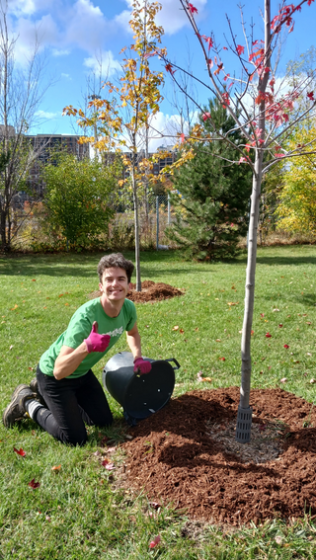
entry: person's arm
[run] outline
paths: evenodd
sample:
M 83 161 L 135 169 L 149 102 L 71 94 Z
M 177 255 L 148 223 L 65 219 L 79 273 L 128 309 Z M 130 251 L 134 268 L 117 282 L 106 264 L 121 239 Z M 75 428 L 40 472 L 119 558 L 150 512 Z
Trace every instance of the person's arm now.
M 137 326 L 136 322 L 132 329 L 126 333 L 127 337 L 127 342 L 132 353 L 135 361 L 136 359 L 141 357 L 141 340 L 139 332 Z
M 53 373 L 55 378 L 58 380 L 60 380 L 72 374 L 79 366 L 84 359 L 88 354 L 86 343 L 84 341 L 75 349 L 68 346 L 62 346 L 59 354 L 55 362 Z
M 136 322 L 133 328 L 127 332 L 127 341 L 133 355 L 134 359 L 134 372 L 138 374 L 145 374 L 150 372 L 152 367 L 150 361 L 142 359 L 141 350 L 141 341 Z
M 92 326 L 91 334 L 75 349 L 69 346 L 63 345 L 59 354 L 55 361 L 53 373 L 56 379 L 60 380 L 72 374 L 86 357 L 90 352 L 104 352 L 108 346 L 110 341 L 110 335 L 102 335 L 98 334 L 98 323 L 95 321 Z

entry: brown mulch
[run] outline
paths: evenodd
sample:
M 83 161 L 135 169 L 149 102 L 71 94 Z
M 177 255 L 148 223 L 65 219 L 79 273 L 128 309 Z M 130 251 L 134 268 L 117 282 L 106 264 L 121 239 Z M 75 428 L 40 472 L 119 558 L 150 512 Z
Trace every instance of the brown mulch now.
M 174 297 L 183 295 L 184 292 L 177 288 L 161 282 L 156 283 L 150 280 L 146 280 L 142 282 L 142 292 L 135 292 L 136 284 L 132 284 L 132 289 L 128 292 L 127 297 L 130 300 L 134 302 L 139 303 L 151 302 L 160 301 Z M 88 295 L 88 298 L 91 299 L 101 296 L 101 291 L 95 291 Z
M 190 517 L 203 519 L 214 522 L 224 522 L 235 525 L 252 521 L 259 523 L 266 519 L 279 518 L 302 518 L 305 512 L 316 515 L 316 410 L 303 399 L 280 389 L 254 390 L 250 393 L 254 416 L 253 422 L 258 432 L 267 429 L 266 446 L 268 438 L 274 450 L 269 461 L 264 453 L 260 461 L 260 444 L 251 461 L 226 446 L 227 427 L 235 422 L 239 400 L 239 387 L 199 391 L 195 390 L 171 400 L 165 408 L 146 419 L 130 430 L 133 439 L 122 445 L 127 455 L 122 483 L 137 490 L 144 489 L 149 499 L 165 504 L 171 503 L 178 509 L 185 510 Z M 219 436 L 219 428 L 226 434 L 221 440 Z

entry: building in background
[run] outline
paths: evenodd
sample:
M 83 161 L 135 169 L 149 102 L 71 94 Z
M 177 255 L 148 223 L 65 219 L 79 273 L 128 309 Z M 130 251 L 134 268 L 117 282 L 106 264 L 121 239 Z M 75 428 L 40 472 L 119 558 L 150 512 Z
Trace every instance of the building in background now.
M 30 170 L 28 180 L 28 185 L 33 193 L 33 198 L 42 199 L 43 197 L 44 184 L 41 178 L 41 167 L 47 163 L 51 154 L 55 150 L 65 150 L 77 156 L 78 159 L 82 159 L 85 157 L 89 157 L 89 144 L 79 144 L 78 141 L 81 136 L 75 135 L 53 134 L 39 134 L 35 135 L 27 135 L 25 138 L 31 142 L 34 152 L 38 154 Z

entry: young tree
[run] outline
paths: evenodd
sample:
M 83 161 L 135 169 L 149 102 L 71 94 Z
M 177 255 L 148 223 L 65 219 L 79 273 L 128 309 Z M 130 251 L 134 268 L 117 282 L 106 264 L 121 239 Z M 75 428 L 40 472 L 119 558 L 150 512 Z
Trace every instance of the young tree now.
M 248 225 L 249 199 L 251 188 L 251 170 L 245 166 L 232 166 L 226 159 L 235 160 L 239 154 L 235 146 L 243 144 L 243 138 L 239 130 L 234 131 L 234 121 L 225 108 L 215 99 L 210 101 L 208 110 L 214 123 L 224 134 L 228 133 L 228 137 L 232 144 L 228 145 L 220 141 L 204 142 L 202 138 L 193 148 L 194 157 L 185 165 L 179 168 L 173 175 L 173 185 L 179 194 L 172 194 L 172 202 L 176 205 L 177 213 L 177 220 L 169 230 L 167 235 L 179 245 L 187 256 L 196 258 L 201 260 L 232 257 L 237 254 L 240 236 L 246 235 Z M 201 118 L 205 136 L 209 137 L 212 131 L 209 121 Z
M 50 163 L 43 168 L 43 179 L 45 183 L 45 197 L 44 202 L 47 210 L 46 223 L 55 231 L 59 231 L 63 237 L 67 240 L 67 244 L 84 248 L 90 240 L 107 230 L 108 225 L 113 213 L 110 202 L 120 171 L 117 161 L 110 166 L 104 167 L 97 157 L 91 160 L 87 158 L 80 160 L 74 155 L 66 153 L 52 154 Z
M 143 190 L 148 181 L 150 164 L 146 158 L 138 159 L 138 136 L 148 125 L 149 116 L 158 113 L 162 96 L 160 90 L 163 84 L 163 72 L 151 71 L 148 59 L 156 53 L 157 43 L 161 43 L 163 29 L 155 24 L 155 16 L 161 7 L 155 2 L 133 0 L 130 24 L 134 34 L 134 42 L 131 46 L 131 50 L 134 56 L 127 57 L 123 60 L 121 82 L 119 87 L 109 82 L 105 84 L 109 95 L 108 99 L 93 99 L 89 106 L 94 107 L 93 118 L 86 115 L 70 106 L 65 109 L 66 114 L 79 115 L 80 119 L 79 123 L 83 128 L 98 123 L 99 138 L 97 142 L 94 137 L 81 140 L 92 142 L 96 149 L 103 151 L 126 148 L 131 152 L 131 157 L 123 157 L 124 163 L 129 171 L 133 196 L 135 239 L 136 290 L 141 291 L 139 227 L 139 189 Z M 124 119 L 124 108 L 126 117 Z
M 0 0 L 0 155 L 7 163 L 0 172 L 0 228 L 1 250 L 10 252 L 12 240 L 17 231 L 13 231 L 13 224 L 14 220 L 12 202 L 15 195 L 21 190 L 25 189 L 27 174 L 40 152 L 34 150 L 31 143 L 25 136 L 32 119 L 45 90 L 41 86 L 43 68 L 37 54 L 35 45 L 34 54 L 24 70 L 16 68 L 14 57 L 17 38 L 10 35 L 8 27 L 8 0 Z
M 245 28 L 242 7 L 240 7 L 243 37 L 243 44 L 238 44 L 229 19 L 228 24 L 231 36 L 230 42 L 221 49 L 215 40 L 214 35 L 207 36 L 200 33 L 195 19 L 196 7 L 187 0 L 178 0 L 187 16 L 201 48 L 210 82 L 206 86 L 227 110 L 234 120 L 235 128 L 244 135 L 244 146 L 238 146 L 239 160 L 228 160 L 231 164 L 248 165 L 252 172 L 252 187 L 250 217 L 248 235 L 248 257 L 246 277 L 245 304 L 241 349 L 242 368 L 241 379 L 240 402 L 238 412 L 236 436 L 238 441 L 247 442 L 250 438 L 252 412 L 249 403 L 251 380 L 251 332 L 254 302 L 257 238 L 262 177 L 282 158 L 296 158 L 313 152 L 314 137 L 306 146 L 298 145 L 289 150 L 281 145 L 299 121 L 306 119 L 307 115 L 315 106 L 315 97 L 312 88 L 312 77 L 304 76 L 293 84 L 289 91 L 283 95 L 275 95 L 275 75 L 272 70 L 273 55 L 276 51 L 280 31 L 285 27 L 293 31 L 295 14 L 301 10 L 304 4 L 311 5 L 314 0 L 302 0 L 296 5 L 283 2 L 276 15 L 271 19 L 271 0 L 264 0 L 263 16 L 264 20 L 264 38 L 253 37 L 253 28 L 248 36 Z M 233 52 L 240 67 L 240 75 L 234 70 L 233 76 L 228 73 L 221 55 L 229 49 Z M 219 140 L 231 145 L 230 135 L 218 129 L 213 121 L 209 112 L 204 112 L 204 118 L 209 120 L 214 132 L 209 141 Z M 165 56 L 161 55 L 164 59 L 166 69 L 181 89 L 175 70 L 182 70 L 179 66 L 173 63 Z M 296 100 L 303 94 L 308 101 L 308 106 L 295 114 Z M 189 142 L 196 141 L 201 134 L 200 126 L 196 126 L 191 133 Z M 188 155 L 192 157 L 192 148 L 189 144 Z M 251 152 L 254 158 L 248 157 Z M 184 153 L 182 160 L 187 157 Z

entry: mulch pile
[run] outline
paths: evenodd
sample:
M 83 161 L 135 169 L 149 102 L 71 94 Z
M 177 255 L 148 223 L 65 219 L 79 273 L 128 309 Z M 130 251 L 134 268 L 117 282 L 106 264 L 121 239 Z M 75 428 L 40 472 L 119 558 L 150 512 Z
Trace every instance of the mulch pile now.
M 303 399 L 280 389 L 254 390 L 250 393 L 254 416 L 253 422 L 262 425 L 277 421 L 282 428 L 278 433 L 279 456 L 265 463 L 243 462 L 242 458 L 225 449 L 223 442 L 211 436 L 208 427 L 212 421 L 224 427 L 236 417 L 239 400 L 239 388 L 229 388 L 189 392 L 170 401 L 165 407 L 130 430 L 133 439 L 121 445 L 127 454 L 122 483 L 137 490 L 144 489 L 149 499 L 165 504 L 172 503 L 174 507 L 185 511 L 189 516 L 215 522 L 224 522 L 235 525 L 252 521 L 259 523 L 266 519 L 303 517 L 305 513 L 316 514 L 316 410 Z
M 174 297 L 183 295 L 183 292 L 177 288 L 167 284 L 161 282 L 157 283 L 149 280 L 142 281 L 142 292 L 135 292 L 136 284 L 132 284 L 132 290 L 127 293 L 127 298 L 134 302 L 149 302 L 160 301 Z
M 135 289 L 137 284 L 132 284 L 132 289 L 128 292 L 127 297 L 130 300 L 137 303 L 141 303 L 161 301 L 167 299 L 174 297 L 183 295 L 184 292 L 174 287 L 167 284 L 161 282 L 157 283 L 149 280 L 142 281 L 142 291 L 138 293 Z M 92 299 L 101 296 L 101 291 L 95 291 L 87 295 L 89 299 Z

